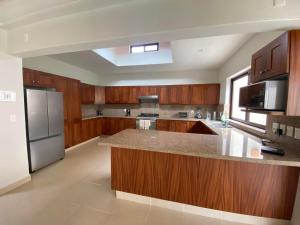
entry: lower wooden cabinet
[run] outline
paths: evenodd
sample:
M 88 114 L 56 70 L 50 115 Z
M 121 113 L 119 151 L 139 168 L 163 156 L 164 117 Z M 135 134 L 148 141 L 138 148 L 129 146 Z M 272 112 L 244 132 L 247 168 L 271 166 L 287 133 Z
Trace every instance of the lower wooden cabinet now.
M 157 130 L 164 131 L 178 132 L 187 133 L 209 134 L 215 134 L 211 129 L 206 126 L 206 125 L 199 121 L 192 121 L 172 120 L 168 120 L 158 119 L 157 121 L 156 128 Z
M 94 118 L 92 119 L 82 120 L 81 125 L 81 142 L 83 142 L 96 137 L 102 134 L 102 124 L 103 118 Z
M 136 119 L 134 118 L 121 118 L 109 117 L 105 117 L 107 118 L 103 118 L 103 125 L 102 123 L 103 128 L 102 131 L 104 135 L 112 135 L 117 133 L 123 130 L 128 129 L 135 129 L 136 125 Z

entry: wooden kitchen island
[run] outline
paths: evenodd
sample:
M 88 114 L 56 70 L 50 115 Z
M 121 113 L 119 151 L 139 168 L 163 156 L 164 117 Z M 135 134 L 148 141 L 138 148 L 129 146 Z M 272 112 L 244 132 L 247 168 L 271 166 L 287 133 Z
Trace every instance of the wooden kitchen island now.
M 280 219 L 291 220 L 298 183 L 300 160 L 298 152 L 286 151 L 285 157 L 264 154 L 260 153 L 260 140 L 239 130 L 233 129 L 218 129 L 218 135 L 195 134 L 160 131 L 150 131 L 129 129 L 102 140 L 100 145 L 107 145 L 111 147 L 111 186 L 113 190 L 186 204 L 200 207 L 247 215 Z

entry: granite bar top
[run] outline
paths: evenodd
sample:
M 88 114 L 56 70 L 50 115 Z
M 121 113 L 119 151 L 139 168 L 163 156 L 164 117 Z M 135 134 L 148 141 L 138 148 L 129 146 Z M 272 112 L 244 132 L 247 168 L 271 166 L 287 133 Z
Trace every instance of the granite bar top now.
M 101 115 L 97 116 L 92 116 L 82 117 L 82 120 L 94 119 L 99 118 L 129 118 L 134 119 L 137 117 L 133 116 L 110 116 L 104 115 Z
M 235 128 L 221 128 L 214 125 L 214 122 L 199 119 L 199 121 L 205 124 L 214 131 L 217 135 L 198 134 L 148 130 L 143 130 L 127 129 L 109 137 L 101 138 L 99 144 L 107 146 L 142 150 L 153 151 L 201 157 L 239 161 L 257 163 L 276 165 L 300 167 L 300 152 L 295 149 L 285 149 L 285 156 L 279 156 L 263 153 L 260 151 L 261 145 L 261 139 Z

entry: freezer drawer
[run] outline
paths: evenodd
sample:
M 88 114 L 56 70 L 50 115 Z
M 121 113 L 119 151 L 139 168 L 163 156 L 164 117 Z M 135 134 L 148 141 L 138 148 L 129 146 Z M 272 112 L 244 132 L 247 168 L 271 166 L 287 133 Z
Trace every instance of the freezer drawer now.
M 57 136 L 51 137 L 44 139 L 32 142 L 30 142 L 30 172 L 32 172 L 48 165 L 63 158 L 64 158 L 65 154 L 64 145 L 64 135 L 59 135 Z
M 45 91 L 41 90 L 26 89 L 27 107 L 27 114 L 28 126 L 29 140 L 35 140 L 49 136 L 48 135 L 48 116 L 47 107 L 48 109 L 47 102 L 47 95 Z
M 63 99 L 63 94 L 59 92 L 47 91 L 48 103 L 48 109 L 49 129 L 49 136 L 52 136 L 65 133 L 64 132 L 64 118 Z

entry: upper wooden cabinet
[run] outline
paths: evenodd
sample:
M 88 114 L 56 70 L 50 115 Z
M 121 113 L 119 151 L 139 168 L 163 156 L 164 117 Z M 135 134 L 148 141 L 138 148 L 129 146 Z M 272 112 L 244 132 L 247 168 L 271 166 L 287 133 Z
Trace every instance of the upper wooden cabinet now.
M 103 87 L 95 86 L 95 104 L 105 104 L 105 87 Z
M 287 111 L 287 115 L 292 116 L 300 116 L 300 63 L 300 30 L 296 30 L 298 31 L 291 31 L 290 34 L 291 45 L 290 46 L 290 64 L 289 83 L 288 98 Z
M 190 85 L 173 85 L 171 86 L 167 86 L 168 96 L 168 100 L 163 102 L 166 104 L 176 104 L 181 105 L 190 104 Z M 163 103 L 161 102 L 161 104 L 165 104 Z
M 81 96 L 81 103 L 84 104 L 95 104 L 95 86 L 87 84 L 82 83 L 80 84 Z
M 286 32 L 270 43 L 266 46 L 255 53 L 252 57 L 252 62 L 250 79 L 250 83 L 253 83 L 268 79 L 280 75 L 289 73 L 289 53 L 290 33 Z
M 105 87 L 105 102 L 108 104 L 139 104 L 138 97 L 142 96 L 159 95 L 159 104 L 178 105 L 187 105 L 191 104 L 200 105 L 204 104 L 207 105 L 219 105 L 220 84 L 203 84 L 199 85 L 177 85 L 155 86 L 144 86 L 110 87 Z
M 220 84 L 199 84 L 197 85 L 191 85 L 191 91 L 190 89 L 191 94 L 190 98 L 191 98 L 190 104 L 195 105 L 217 105 L 219 104 L 220 92 Z
M 49 88 L 53 88 L 55 86 L 54 84 L 54 80 L 51 75 L 48 74 L 43 72 L 38 71 L 25 68 L 23 68 L 23 80 L 24 86 L 41 87 Z

